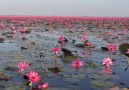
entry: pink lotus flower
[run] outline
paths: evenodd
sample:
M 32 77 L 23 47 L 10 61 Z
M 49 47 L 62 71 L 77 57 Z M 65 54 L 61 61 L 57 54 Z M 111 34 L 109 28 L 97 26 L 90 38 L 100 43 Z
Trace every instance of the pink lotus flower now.
M 25 28 L 20 29 L 20 32 L 23 33 L 27 30 L 26 26 Z
M 97 38 L 101 38 L 101 36 L 97 36 Z
M 108 47 L 109 51 L 117 51 L 119 48 L 117 44 L 115 42 L 114 44 L 108 43 Z
M 54 54 L 58 54 L 58 53 L 60 50 L 60 48 L 55 47 L 51 49 L 53 50 L 52 51 L 56 53 Z
M 111 58 L 110 57 L 108 58 L 104 58 L 103 63 L 103 65 L 107 66 L 105 67 L 110 67 L 110 65 L 113 65 L 113 62 Z
M 112 36 L 112 32 L 107 33 L 111 36 Z
M 86 36 L 82 36 L 82 41 L 86 41 L 87 40 Z
M 21 37 L 22 38 L 26 38 L 28 36 L 26 34 L 22 34 Z
M 39 76 L 37 72 L 33 71 L 31 71 L 26 75 L 28 76 L 30 81 L 36 83 L 40 81 L 41 80 L 41 76 Z
M 111 51 L 113 50 L 113 45 L 112 47 L 111 43 L 107 43 L 109 44 L 106 46 L 108 46 L 108 50 Z
M 43 84 L 39 84 L 38 87 L 39 88 L 43 90 L 47 88 L 49 84 L 47 83 L 41 83 Z
M 59 39 L 59 41 L 64 41 L 65 40 L 64 36 L 60 36 Z
M 119 48 L 117 44 L 115 42 L 113 46 L 113 51 L 115 51 L 119 50 Z
M 118 34 L 114 34 L 114 37 L 118 37 Z
M 126 53 L 129 54 L 129 50 L 128 48 Z
M 18 73 L 23 72 L 27 67 L 28 69 L 29 65 L 27 62 L 19 62 L 17 66 L 19 66 L 17 67 L 21 69 L 18 71 Z
M 125 34 L 126 36 L 126 31 L 123 31 L 121 34 L 124 36 Z
M 82 67 L 83 65 L 82 61 L 80 61 L 77 59 L 72 62 L 72 67 Z
M 87 45 L 91 47 L 94 45 L 90 42 L 87 42 Z
M 86 35 L 86 32 L 83 32 L 82 35 Z
M 15 30 L 13 30 L 13 34 L 16 34 L 18 32 Z

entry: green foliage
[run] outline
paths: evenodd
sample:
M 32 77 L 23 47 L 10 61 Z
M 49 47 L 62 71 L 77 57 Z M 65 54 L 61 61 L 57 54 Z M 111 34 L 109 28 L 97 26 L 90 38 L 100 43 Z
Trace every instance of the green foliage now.
M 119 50 L 122 51 L 129 49 L 129 44 L 128 43 L 124 43 L 119 46 Z
M 62 62 L 69 63 L 75 60 L 75 59 L 79 59 L 78 58 L 77 56 L 67 56 L 60 58 L 64 61 Z

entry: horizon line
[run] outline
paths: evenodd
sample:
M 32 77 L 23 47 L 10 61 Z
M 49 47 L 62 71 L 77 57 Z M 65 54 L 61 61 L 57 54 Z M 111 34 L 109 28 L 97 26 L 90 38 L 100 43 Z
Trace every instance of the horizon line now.
M 0 15 L 0 17 L 9 17 L 7 16 L 12 17 L 23 17 L 21 16 L 28 17 L 94 17 L 98 18 L 96 17 L 100 18 L 98 17 L 103 18 L 101 17 L 108 18 L 114 18 L 112 17 L 117 18 L 129 18 L 129 16 L 65 16 L 61 15 L 63 16 L 59 15 L 60 16 L 56 15 Z

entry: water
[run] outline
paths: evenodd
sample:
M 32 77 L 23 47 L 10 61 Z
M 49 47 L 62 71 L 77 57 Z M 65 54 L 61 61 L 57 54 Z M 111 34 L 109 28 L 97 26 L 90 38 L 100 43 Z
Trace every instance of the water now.
M 129 70 L 125 71 L 125 67 L 126 69 L 128 65 L 127 62 L 126 57 L 119 52 L 119 49 L 115 55 L 111 54 L 111 57 L 115 60 L 113 66 L 111 66 L 110 71 L 106 72 L 105 67 L 106 66 L 102 65 L 103 59 L 109 57 L 109 53 L 105 51 L 101 50 L 101 46 L 106 46 L 107 44 L 106 36 L 101 35 L 101 38 L 95 38 L 99 35 L 98 31 L 93 32 L 86 30 L 87 34 L 86 36 L 89 41 L 92 42 L 95 47 L 96 48 L 85 48 L 77 47 L 74 45 L 79 44 L 84 44 L 81 40 L 82 32 L 80 31 L 77 32 L 73 30 L 73 33 L 67 33 L 63 31 L 55 30 L 52 31 L 52 33 L 43 29 L 45 28 L 33 27 L 31 33 L 27 34 L 27 40 L 20 40 L 22 39 L 18 37 L 11 39 L 13 43 L 10 43 L 10 39 L 6 38 L 4 43 L 0 43 L 0 50 L 1 60 L 0 65 L 2 72 L 4 71 L 5 74 L 11 78 L 8 82 L 7 86 L 5 87 L 6 89 L 13 85 L 20 86 L 21 88 L 21 83 L 22 79 L 21 78 L 21 74 L 17 74 L 18 70 L 17 66 L 18 60 L 27 62 L 31 65 L 30 66 L 29 68 L 25 70 L 24 74 L 26 74 L 31 70 L 37 71 L 42 77 L 42 82 L 48 82 L 49 84 L 48 90 L 53 90 L 102 90 L 102 88 L 107 86 L 105 84 L 103 87 L 91 82 L 96 80 L 99 81 L 104 81 L 104 83 L 109 82 L 115 84 L 115 85 L 111 87 L 105 88 L 105 90 L 111 88 L 115 87 L 122 88 L 127 88 L 128 85 L 129 87 L 129 83 L 128 76 Z M 54 63 L 54 53 L 50 50 L 54 47 L 60 47 L 60 43 L 59 45 L 58 40 L 61 34 L 71 41 L 67 43 L 64 47 L 70 50 L 75 51 L 79 51 L 76 53 L 74 52 L 72 53 L 79 57 L 77 58 L 80 60 L 84 63 L 84 67 L 83 67 L 78 70 L 75 69 L 71 66 L 72 62 L 68 63 L 64 63 L 61 58 L 58 57 L 57 62 L 58 63 Z M 44 73 L 46 69 L 55 67 L 58 66 L 61 68 L 61 72 L 57 74 L 53 73 L 54 72 L 49 71 L 49 73 Z M 44 57 L 39 58 L 39 53 L 43 52 Z M 76 41 L 73 45 L 71 42 L 74 38 Z M 5 70 L 6 67 L 11 67 L 11 69 L 9 70 Z M 21 47 L 25 47 L 28 49 L 21 50 Z M 35 42 L 35 45 L 31 45 L 30 42 Z M 124 82 L 127 86 L 119 84 Z M 120 44 L 119 40 L 115 40 L 118 44 Z M 58 55 L 60 55 L 64 54 L 60 51 Z M 20 57 L 18 53 L 18 52 L 20 51 Z M 81 53 L 87 54 L 85 56 Z M 114 39 L 111 39 L 111 41 L 114 41 Z M 101 85 L 103 84 L 101 83 L 97 82 Z M 37 29 L 39 29 L 38 31 L 37 33 Z M 19 34 L 17 35 L 21 35 L 23 34 Z

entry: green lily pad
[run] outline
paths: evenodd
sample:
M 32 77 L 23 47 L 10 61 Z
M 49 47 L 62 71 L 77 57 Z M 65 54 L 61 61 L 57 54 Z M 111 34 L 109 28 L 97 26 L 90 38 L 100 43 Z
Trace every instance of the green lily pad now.
M 24 33 L 29 34 L 27 33 L 31 33 L 31 29 L 29 29 L 24 32 Z
M 104 89 L 105 88 L 111 88 L 116 86 L 116 84 L 112 82 L 99 80 L 92 80 L 94 81 L 90 81 L 90 83 L 91 85 L 99 87 Z
M 96 48 L 93 46 L 86 46 L 86 48 Z
M 9 38 L 13 38 L 13 34 L 6 34 L 6 37 Z
M 87 67 L 95 68 L 100 67 L 98 66 L 92 62 L 91 61 L 87 61 L 87 63 L 86 61 Z
M 69 63 L 75 60 L 75 59 L 79 59 L 78 58 L 77 56 L 66 56 L 61 58 L 63 62 L 68 63 Z
M 25 41 L 23 40 L 28 40 L 28 38 L 23 37 L 22 40 Z
M 63 78 L 64 77 L 63 74 L 57 74 L 57 78 Z
M 25 88 L 16 86 L 12 86 L 8 88 L 6 89 L 8 90 L 25 90 Z
M 82 72 L 85 72 L 89 74 L 94 74 L 98 73 L 98 70 L 96 69 L 88 68 L 87 67 L 85 71 Z
M 128 43 L 124 43 L 119 46 L 119 50 L 124 51 L 128 49 L 129 49 L 129 44 Z
M 72 76 L 71 77 L 76 79 L 79 78 L 83 78 L 87 75 L 83 74 L 72 74 Z
M 72 68 L 68 67 L 65 67 L 60 70 L 63 72 L 75 72 L 76 70 Z
M 93 75 L 88 75 L 89 78 L 97 80 L 106 80 L 111 79 L 115 77 L 115 75 L 103 75 L 95 74 L 91 74 Z
M 89 41 L 87 39 L 84 43 L 85 46 Z
M 56 77 L 56 75 L 52 73 L 50 73 L 46 75 L 47 78 L 51 78 Z
M 103 90 L 102 87 L 99 87 L 94 85 L 90 85 L 90 87 L 94 90 Z
M 8 80 L 10 80 L 10 76 L 8 75 L 1 74 L 0 76 L 0 80 L 10 81 Z
M 59 67 L 52 67 L 54 68 L 49 68 L 47 69 L 54 73 L 56 73 L 61 72 L 61 68 Z
M 126 57 L 127 61 L 127 62 L 129 66 L 129 57 L 127 55 Z

